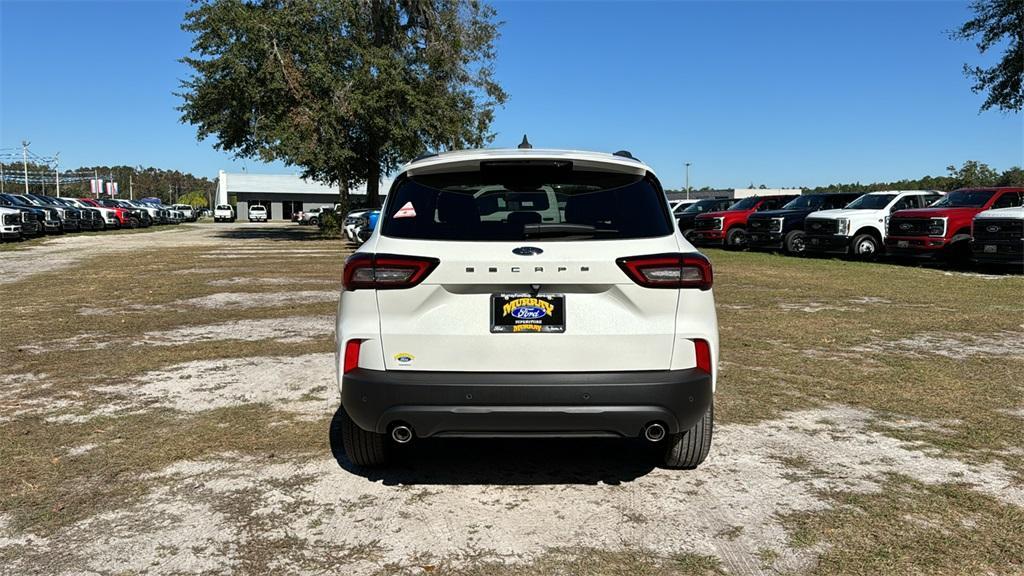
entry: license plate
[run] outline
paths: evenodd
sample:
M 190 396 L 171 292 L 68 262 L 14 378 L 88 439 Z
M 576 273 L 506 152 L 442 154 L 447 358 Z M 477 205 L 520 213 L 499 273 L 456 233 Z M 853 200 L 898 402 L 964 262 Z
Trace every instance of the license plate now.
M 909 241 L 904 240 L 901 240 L 897 241 L 897 247 L 900 248 L 905 248 L 909 247 Z
M 985 245 L 983 249 L 985 253 L 997 253 L 997 246 L 995 245 Z
M 817 238 L 812 238 L 811 237 L 810 242 L 812 245 L 818 245 L 819 243 L 819 239 Z
M 753 241 L 758 241 L 760 238 L 760 236 L 755 234 L 751 234 L 753 235 L 750 235 L 750 240 Z
M 565 331 L 564 295 L 546 294 L 503 293 L 491 295 L 491 333 L 536 333 L 541 332 L 560 333 Z

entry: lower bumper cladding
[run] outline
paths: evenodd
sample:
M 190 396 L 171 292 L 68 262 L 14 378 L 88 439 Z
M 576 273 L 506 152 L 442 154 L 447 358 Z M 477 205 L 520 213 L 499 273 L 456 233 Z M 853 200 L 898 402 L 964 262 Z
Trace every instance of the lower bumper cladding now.
M 639 437 L 648 423 L 659 422 L 672 434 L 687 430 L 698 421 L 711 403 L 713 398 L 711 376 L 702 370 L 694 369 L 663 371 L 577 373 L 484 373 L 353 370 L 342 377 L 342 403 L 353 421 L 365 430 L 386 434 L 397 422 L 409 426 L 418 437 L 445 436 L 606 436 Z

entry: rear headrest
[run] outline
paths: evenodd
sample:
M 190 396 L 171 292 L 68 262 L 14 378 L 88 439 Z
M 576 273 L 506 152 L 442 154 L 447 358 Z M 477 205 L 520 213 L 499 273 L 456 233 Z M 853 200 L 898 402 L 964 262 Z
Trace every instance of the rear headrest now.
M 565 213 L 566 222 L 578 224 L 594 225 L 598 222 L 611 219 L 614 209 L 613 204 L 606 194 L 596 193 L 574 194 L 569 196 L 566 202 Z
M 520 211 L 510 213 L 507 218 L 508 224 L 513 227 L 521 228 L 527 224 L 534 224 L 541 223 L 542 219 L 540 213 L 531 211 Z
M 463 226 L 480 224 L 480 217 L 474 197 L 468 194 L 450 193 L 443 193 L 438 196 L 437 203 L 437 209 L 438 217 L 441 222 Z

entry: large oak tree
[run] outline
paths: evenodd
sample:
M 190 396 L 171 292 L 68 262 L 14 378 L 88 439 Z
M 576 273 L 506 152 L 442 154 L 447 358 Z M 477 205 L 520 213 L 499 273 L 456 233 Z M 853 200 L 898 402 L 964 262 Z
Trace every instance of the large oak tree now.
M 1007 111 L 1020 111 L 1024 105 L 1024 0 L 975 0 L 970 4 L 975 16 L 951 34 L 956 39 L 966 40 L 978 37 L 976 45 L 978 50 L 982 54 L 1005 43 L 1006 49 L 998 63 L 988 68 L 964 64 L 964 73 L 975 80 L 973 92 L 987 92 L 987 98 L 980 109 L 985 110 L 995 107 Z
M 199 139 L 214 137 L 216 148 L 267 161 L 278 160 L 301 167 L 305 176 L 347 188 L 366 181 L 370 206 L 378 206 L 379 179 L 401 163 L 425 152 L 482 145 L 492 139 L 489 129 L 495 108 L 507 98 L 493 77 L 494 42 L 499 31 L 493 8 L 477 1 L 435 0 L 199 0 L 186 15 L 182 28 L 194 35 L 191 55 L 182 59 L 193 71 L 182 83 L 182 121 L 196 125 Z

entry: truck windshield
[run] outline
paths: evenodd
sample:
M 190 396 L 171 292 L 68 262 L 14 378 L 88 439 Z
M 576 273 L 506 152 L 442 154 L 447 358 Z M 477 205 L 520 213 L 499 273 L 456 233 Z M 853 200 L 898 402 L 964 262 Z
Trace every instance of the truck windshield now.
M 676 214 L 697 214 L 708 211 L 714 210 L 717 205 L 722 201 L 716 199 L 714 200 L 702 200 L 688 206 L 683 210 Z
M 755 197 L 749 197 L 741 200 L 733 204 L 726 209 L 730 211 L 735 210 L 751 210 L 757 205 L 761 198 Z
M 403 180 L 389 196 L 380 220 L 382 234 L 389 237 L 436 240 L 491 241 L 617 239 L 658 237 L 671 234 L 673 229 L 663 194 L 652 178 L 642 175 L 570 169 L 571 165 L 534 166 L 507 166 L 495 164 L 494 168 L 477 171 L 416 176 Z
M 865 209 L 876 210 L 885 208 L 892 200 L 896 198 L 897 194 L 866 194 L 853 201 L 844 208 L 849 209 Z
M 964 207 L 969 207 L 976 208 L 983 207 L 992 197 L 995 191 L 987 190 L 975 190 L 973 191 L 954 191 L 932 204 L 931 207 L 945 207 L 949 208 Z

